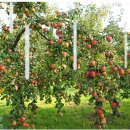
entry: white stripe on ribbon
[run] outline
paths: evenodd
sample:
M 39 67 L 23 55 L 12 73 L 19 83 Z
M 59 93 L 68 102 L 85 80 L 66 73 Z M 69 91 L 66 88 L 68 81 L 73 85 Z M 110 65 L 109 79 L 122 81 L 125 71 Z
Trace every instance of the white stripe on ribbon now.
M 127 32 L 125 32 L 124 37 L 125 40 L 124 45 L 124 66 L 127 70 Z
M 77 70 L 77 22 L 75 20 L 73 27 L 74 38 L 73 43 L 73 58 L 74 56 L 73 63 L 73 69 L 76 70 Z
M 14 32 L 13 31 L 13 4 L 14 3 L 10 2 L 10 33 Z
M 26 25 L 25 30 L 25 77 L 28 81 L 29 77 L 29 72 L 30 68 L 29 61 L 29 50 L 30 46 L 29 39 L 30 32 L 29 31 L 29 25 Z

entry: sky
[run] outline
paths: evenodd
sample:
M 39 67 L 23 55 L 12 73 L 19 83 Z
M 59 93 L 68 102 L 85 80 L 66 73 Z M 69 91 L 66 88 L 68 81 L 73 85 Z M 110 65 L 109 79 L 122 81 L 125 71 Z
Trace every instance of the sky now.
M 126 25 L 126 31 L 129 31 L 130 33 L 130 19 L 129 15 L 130 9 L 130 0 L 80 0 L 81 3 L 85 5 L 91 3 L 96 3 L 98 7 L 99 6 L 100 7 L 101 5 L 105 3 L 106 4 L 115 3 L 115 2 L 121 5 L 122 8 L 124 8 L 124 12 L 120 26 L 122 26 Z M 65 11 L 68 10 L 69 7 L 72 6 L 73 2 L 80 1 L 78 0 L 42 0 L 48 2 L 49 4 L 53 6 L 56 5 L 57 5 L 58 8 Z M 9 21 L 9 18 L 7 14 L 6 15 L 5 10 L 0 10 L 0 20 L 3 20 L 5 24 L 6 22 L 8 25 Z M 116 17 L 119 13 L 119 8 L 117 7 L 112 9 L 114 10 L 113 11 Z M 38 0 L 27 0 L 30 1 L 34 1 L 34 2 Z M 15 1 L 16 3 L 16 0 L 11 1 L 13 2 Z M 25 0 L 20 0 L 23 1 L 27 1 Z M 6 0 L 3 1 L 6 2 Z M 10 1 L 8 0 L 7 0 L 8 2 Z M 104 24 L 106 24 L 105 22 Z

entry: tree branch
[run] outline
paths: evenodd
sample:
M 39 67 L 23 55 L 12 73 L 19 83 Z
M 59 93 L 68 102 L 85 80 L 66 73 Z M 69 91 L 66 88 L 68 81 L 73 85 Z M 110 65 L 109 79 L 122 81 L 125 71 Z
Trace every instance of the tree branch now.
M 37 30 L 37 31 L 45 40 L 49 41 L 49 39 L 43 35 L 40 31 Z
M 18 34 L 14 43 L 11 49 L 13 51 L 14 51 L 22 35 L 25 31 L 25 28 L 23 28 L 19 34 Z

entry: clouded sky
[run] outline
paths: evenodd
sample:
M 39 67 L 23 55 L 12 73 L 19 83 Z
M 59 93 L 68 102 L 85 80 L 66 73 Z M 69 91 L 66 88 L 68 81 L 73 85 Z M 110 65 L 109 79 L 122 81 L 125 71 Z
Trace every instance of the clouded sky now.
M 124 9 L 123 19 L 122 19 L 121 23 L 122 27 L 124 24 L 128 27 L 126 27 L 129 32 L 130 30 L 130 19 L 129 15 L 130 9 L 130 0 L 81 0 L 79 1 L 83 4 L 88 4 L 92 2 L 92 3 L 96 3 L 98 5 L 96 6 L 101 6 L 101 4 L 106 3 L 111 3 L 116 2 L 120 4 L 121 4 L 121 5 Z M 66 10 L 68 9 L 68 7 L 72 6 L 73 2 L 78 1 L 79 0 L 45 0 L 43 1 L 49 2 L 50 5 L 52 5 L 56 4 L 57 5 L 59 9 Z M 4 20 L 4 23 L 9 23 L 9 19 L 7 14 L 6 14 L 4 10 L 0 10 L 0 20 Z M 119 14 L 119 8 L 117 8 L 119 7 L 115 8 L 112 10 L 116 13 L 114 14 L 117 15 Z

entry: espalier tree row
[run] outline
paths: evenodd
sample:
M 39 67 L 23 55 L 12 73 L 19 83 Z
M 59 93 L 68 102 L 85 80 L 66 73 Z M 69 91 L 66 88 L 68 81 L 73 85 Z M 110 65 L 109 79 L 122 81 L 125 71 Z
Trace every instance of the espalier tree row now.
M 128 69 L 124 69 L 124 34 L 121 28 L 118 27 L 117 21 L 115 22 L 111 16 L 108 27 L 103 28 L 103 20 L 109 15 L 109 8 L 105 7 L 98 8 L 93 4 L 88 5 L 83 7 L 80 3 L 75 3 L 74 8 L 66 12 L 53 11 L 45 2 L 31 3 L 26 2 L 18 3 L 14 3 L 14 13 L 16 17 L 13 24 L 14 31 L 10 34 L 8 26 L 3 24 L 1 33 L 0 34 L 0 90 L 2 98 L 0 99 L 6 99 L 6 104 L 11 105 L 12 109 L 9 114 L 13 115 L 12 123 L 12 127 L 18 128 L 22 125 L 26 127 L 31 127 L 28 118 L 28 109 L 32 111 L 35 115 L 38 109 L 37 100 L 43 100 L 47 103 L 51 103 L 54 96 L 56 100 L 55 105 L 57 112 L 62 115 L 65 113 L 64 108 L 64 102 L 73 102 L 76 104 L 80 104 L 81 100 L 81 96 L 90 96 L 89 102 L 94 105 L 94 114 L 95 118 L 94 127 L 99 129 L 106 128 L 107 119 L 105 118 L 106 112 L 103 105 L 108 101 L 114 116 L 120 116 L 118 109 L 121 105 L 121 101 L 119 97 L 125 98 L 129 98 L 130 94 L 129 86 L 130 70 Z M 22 36 L 25 33 L 25 24 L 29 24 L 30 30 L 30 52 L 29 56 L 30 60 L 30 80 L 25 80 L 25 69 L 24 46 L 25 42 Z M 73 70 L 73 24 L 76 19 L 78 21 L 77 34 L 77 71 Z M 71 93 L 69 92 L 70 88 L 75 90 Z M 7 2 L 7 7 L 10 5 Z M 130 54 L 128 52 L 128 59 Z M 24 104 L 28 101 L 27 105 Z

